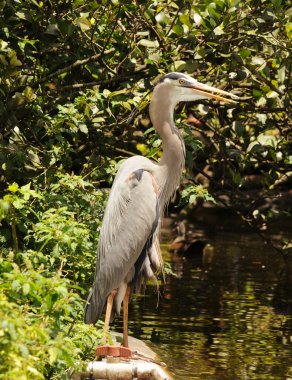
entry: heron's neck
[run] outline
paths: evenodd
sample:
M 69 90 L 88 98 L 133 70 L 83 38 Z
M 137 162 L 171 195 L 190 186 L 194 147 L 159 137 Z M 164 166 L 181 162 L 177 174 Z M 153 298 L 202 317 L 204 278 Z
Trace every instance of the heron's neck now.
M 150 105 L 150 118 L 156 130 L 161 137 L 162 140 L 163 154 L 158 166 L 158 174 L 157 179 L 161 193 L 161 202 L 163 207 L 166 204 L 174 193 L 180 181 L 181 173 L 184 167 L 185 161 L 185 149 L 183 140 L 174 123 L 173 117 L 175 105 L 169 102 L 167 96 L 155 96 L 154 92 Z

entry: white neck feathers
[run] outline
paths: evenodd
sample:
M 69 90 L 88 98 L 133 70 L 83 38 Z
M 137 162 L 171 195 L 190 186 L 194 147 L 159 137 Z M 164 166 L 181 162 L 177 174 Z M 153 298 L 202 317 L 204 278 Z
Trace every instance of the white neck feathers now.
M 165 88 L 158 87 L 154 91 L 150 106 L 150 118 L 156 130 L 162 139 L 163 155 L 159 163 L 157 171 L 157 180 L 160 190 L 161 188 L 160 199 L 161 207 L 164 208 L 176 190 L 180 182 L 181 173 L 184 167 L 185 161 L 185 149 L 183 140 L 174 123 L 173 116 L 176 103 L 171 102 Z

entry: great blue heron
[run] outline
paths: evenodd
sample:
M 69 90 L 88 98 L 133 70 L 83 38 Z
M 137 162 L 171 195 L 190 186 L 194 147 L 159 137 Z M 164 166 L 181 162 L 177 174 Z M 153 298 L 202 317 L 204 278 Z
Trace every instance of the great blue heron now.
M 230 93 L 201 83 L 187 75 L 180 73 L 174 72 L 166 75 L 156 84 L 150 104 L 150 117 L 154 127 L 162 139 L 163 155 L 159 163 L 150 160 L 142 156 L 135 156 L 128 159 L 121 165 L 114 181 L 106 208 L 99 240 L 95 279 L 85 307 L 85 322 L 94 325 L 101 315 L 107 299 L 107 307 L 105 321 L 105 330 L 107 330 L 111 319 L 115 313 L 119 313 L 123 301 L 123 338 L 122 345 L 128 346 L 127 326 L 128 322 L 128 304 L 131 293 L 137 290 L 150 278 L 155 278 L 162 266 L 162 259 L 158 239 L 159 226 L 165 207 L 179 184 L 181 175 L 185 162 L 185 149 L 182 137 L 175 125 L 173 117 L 175 106 L 180 102 L 189 102 L 201 99 L 211 98 L 223 101 L 235 102 L 223 96 L 237 97 Z

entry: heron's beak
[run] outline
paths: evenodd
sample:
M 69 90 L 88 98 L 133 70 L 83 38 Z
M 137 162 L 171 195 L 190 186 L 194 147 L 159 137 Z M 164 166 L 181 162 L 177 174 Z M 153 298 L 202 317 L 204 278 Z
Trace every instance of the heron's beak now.
M 223 95 L 234 98 L 235 99 L 239 99 L 239 97 L 233 94 L 214 87 L 203 84 L 199 82 L 196 82 L 198 83 L 192 85 L 192 90 L 197 93 L 204 96 L 218 100 L 231 103 L 237 103 L 236 101 L 229 98 L 225 98 Z

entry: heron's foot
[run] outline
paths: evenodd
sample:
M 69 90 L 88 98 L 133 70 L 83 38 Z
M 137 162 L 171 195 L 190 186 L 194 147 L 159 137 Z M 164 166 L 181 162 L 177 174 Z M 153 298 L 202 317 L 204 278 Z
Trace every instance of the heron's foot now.
M 96 348 L 95 355 L 97 357 L 109 357 L 107 356 L 116 357 L 128 358 L 132 357 L 132 350 L 127 347 L 120 346 L 116 346 L 104 345 Z

